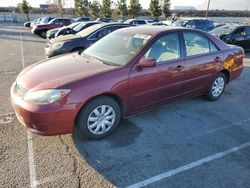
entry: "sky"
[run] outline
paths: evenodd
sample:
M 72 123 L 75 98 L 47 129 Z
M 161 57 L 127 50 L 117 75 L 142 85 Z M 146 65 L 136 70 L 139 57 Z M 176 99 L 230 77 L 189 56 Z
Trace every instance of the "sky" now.
M 211 0 L 210 9 L 217 9 L 236 10 L 250 10 L 250 0 Z M 207 5 L 208 0 L 171 0 L 171 7 L 178 6 L 192 6 L 200 10 L 205 10 Z M 15 6 L 20 2 L 23 0 L 0 0 L 0 6 L 5 7 L 11 6 Z M 39 3 L 40 4 L 46 3 L 47 0 L 27 0 L 33 8 L 34 7 L 39 7 Z M 143 7 L 144 8 L 148 8 L 150 1 L 151 0 L 140 0 L 140 2 Z M 74 4 L 74 0 L 65 0 L 66 4 L 66 7 L 73 6 Z

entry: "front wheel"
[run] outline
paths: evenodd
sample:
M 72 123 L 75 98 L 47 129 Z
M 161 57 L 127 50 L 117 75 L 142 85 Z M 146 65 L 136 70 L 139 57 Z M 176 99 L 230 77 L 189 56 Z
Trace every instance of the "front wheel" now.
M 219 98 L 222 94 L 225 88 L 226 82 L 226 78 L 224 74 L 222 73 L 218 73 L 220 74 L 217 74 L 213 80 L 213 81 L 205 95 L 206 99 L 211 100 L 209 101 L 214 101 L 218 99 L 219 99 Z
M 47 31 L 46 30 L 42 30 L 40 33 L 40 35 L 42 38 L 46 38 L 46 35 Z
M 82 135 L 90 139 L 98 139 L 103 138 L 112 133 L 119 123 L 121 115 L 121 112 L 119 104 L 113 99 L 110 97 L 105 96 L 101 96 L 89 102 L 80 112 L 77 118 L 76 126 L 80 129 Z

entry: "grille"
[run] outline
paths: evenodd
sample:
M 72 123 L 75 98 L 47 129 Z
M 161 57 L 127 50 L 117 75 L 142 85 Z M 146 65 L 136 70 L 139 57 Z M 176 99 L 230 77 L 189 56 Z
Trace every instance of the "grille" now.
M 21 97 L 23 98 L 24 96 L 28 91 L 28 90 L 23 88 L 19 85 L 16 84 L 17 94 Z

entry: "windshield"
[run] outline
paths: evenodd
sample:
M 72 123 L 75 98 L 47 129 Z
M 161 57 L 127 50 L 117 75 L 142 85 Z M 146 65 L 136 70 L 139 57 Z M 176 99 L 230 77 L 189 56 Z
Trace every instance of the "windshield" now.
M 56 21 L 56 18 L 51 20 L 47 23 L 49 24 L 52 24 L 55 19 Z
M 173 26 L 178 27 L 182 27 L 185 23 L 185 21 L 181 20 L 177 21 L 176 21 L 171 24 Z
M 215 35 L 228 34 L 232 32 L 237 26 L 233 25 L 235 26 L 231 25 L 233 26 L 227 25 L 225 25 L 214 29 L 211 31 L 210 32 L 210 33 Z
M 102 39 L 95 43 L 84 51 L 82 55 L 90 56 L 98 59 L 107 64 L 113 65 L 120 66 L 126 65 L 129 61 L 144 45 L 150 38 L 152 36 L 140 34 L 134 34 L 128 33 L 121 31 L 117 31 L 119 32 L 114 32 L 108 35 Z M 112 43 L 109 42 L 112 41 Z
M 79 24 L 72 29 L 76 32 L 79 32 L 82 28 L 83 27 L 87 24 L 85 23 L 81 23 Z
M 77 33 L 77 35 L 81 35 L 79 36 L 83 37 L 87 36 L 103 26 L 105 25 L 101 24 L 96 24 L 94 25 L 93 25 Z
M 76 27 L 76 26 L 80 24 L 80 22 L 77 22 L 73 23 L 69 25 L 68 24 L 68 28 L 72 29 Z

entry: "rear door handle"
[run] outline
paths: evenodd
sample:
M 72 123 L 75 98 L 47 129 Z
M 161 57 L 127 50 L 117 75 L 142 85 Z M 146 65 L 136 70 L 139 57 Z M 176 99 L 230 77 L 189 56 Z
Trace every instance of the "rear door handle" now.
M 184 66 L 180 65 L 178 65 L 176 69 L 179 71 L 185 68 Z
M 220 57 L 219 57 L 217 57 L 213 60 L 217 62 L 222 60 L 221 59 Z

